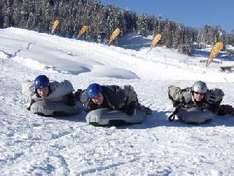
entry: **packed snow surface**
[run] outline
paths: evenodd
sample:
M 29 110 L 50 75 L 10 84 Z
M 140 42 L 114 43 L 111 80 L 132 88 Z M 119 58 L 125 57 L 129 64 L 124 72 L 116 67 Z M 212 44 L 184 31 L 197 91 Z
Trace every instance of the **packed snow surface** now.
M 234 64 L 234 61 L 220 58 L 221 62 L 214 62 L 207 68 L 199 60 L 204 60 L 208 57 L 202 54 L 191 57 L 180 54 L 175 50 L 162 47 L 157 47 L 149 51 L 150 40 L 136 35 L 134 39 L 125 38 L 122 42 L 123 48 L 65 38 L 14 28 L 0 29 L 0 136 L 0 171 L 2 176 L 23 175 L 122 175 L 157 175 L 161 176 L 168 175 L 210 175 L 214 176 L 225 175 L 234 175 L 234 116 L 218 117 L 208 124 L 198 125 L 187 125 L 177 121 L 169 122 L 166 118 L 174 110 L 167 96 L 167 89 L 169 85 L 175 85 L 181 87 L 191 86 L 196 79 L 206 81 L 209 88 L 221 88 L 225 93 L 223 104 L 234 104 L 234 73 L 220 71 L 219 66 L 228 63 Z M 33 80 L 38 74 L 47 74 L 51 79 L 60 81 L 66 79 L 71 81 L 75 89 L 87 87 L 90 83 L 97 82 L 101 84 L 115 84 L 119 85 L 132 84 L 139 96 L 139 101 L 143 104 L 152 108 L 154 114 L 142 124 L 119 127 L 95 127 L 85 123 L 84 114 L 59 119 L 42 117 L 31 114 L 25 107 L 26 99 L 21 92 L 21 83 L 28 79 Z

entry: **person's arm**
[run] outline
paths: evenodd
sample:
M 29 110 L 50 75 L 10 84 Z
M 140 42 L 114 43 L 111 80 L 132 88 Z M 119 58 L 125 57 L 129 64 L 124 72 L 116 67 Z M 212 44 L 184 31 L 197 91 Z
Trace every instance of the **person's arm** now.
M 135 111 L 135 109 L 139 107 L 138 104 L 139 106 L 138 98 L 137 94 L 133 87 L 130 85 L 124 85 L 123 89 L 124 91 L 124 93 L 126 97 L 124 98 L 125 104 L 123 108 L 123 111 L 127 113 L 129 115 L 133 115 Z
M 111 85 L 113 86 L 103 86 L 103 94 L 105 98 L 110 109 L 115 110 L 120 110 L 125 106 L 127 97 L 126 96 L 122 88 L 116 85 Z
M 30 110 L 32 104 L 35 102 L 34 97 L 36 96 L 35 91 L 34 85 L 33 81 L 29 80 L 27 80 L 23 82 L 22 85 L 22 94 L 26 96 L 27 100 L 26 107 L 27 110 Z
M 54 82 L 50 82 L 50 87 L 51 91 L 50 96 L 52 98 L 61 97 L 69 94 L 73 92 L 74 90 L 74 89 L 71 83 L 69 82 L 71 81 L 65 80 L 61 82 L 53 81 Z
M 172 102 L 174 107 L 175 107 L 180 104 L 183 103 L 184 100 L 182 90 L 181 88 L 174 86 L 169 86 L 168 89 L 168 96 L 169 98 Z
M 208 109 L 213 112 L 216 113 L 218 113 L 219 108 L 220 104 L 223 99 L 224 93 L 221 89 L 216 89 L 218 88 L 209 90 L 208 91 L 206 94 L 206 97 L 205 98 L 209 106 Z

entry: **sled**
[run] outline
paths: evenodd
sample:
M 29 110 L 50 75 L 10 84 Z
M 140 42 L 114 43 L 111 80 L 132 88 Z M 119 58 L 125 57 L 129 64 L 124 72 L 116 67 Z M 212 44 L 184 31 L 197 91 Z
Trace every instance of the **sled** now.
M 234 65 L 230 66 L 220 66 L 221 71 L 230 71 L 228 72 L 234 71 Z
M 172 121 L 175 119 L 175 114 L 178 118 L 178 119 L 185 123 L 192 124 L 200 124 L 205 123 L 212 120 L 215 116 L 214 113 L 208 111 L 208 110 L 197 108 L 199 107 L 185 108 L 181 107 L 183 108 L 178 107 L 172 114 L 172 115 L 169 116 L 169 120 Z
M 129 124 L 137 124 L 141 123 L 146 119 L 148 114 L 145 113 L 145 112 L 138 109 L 136 109 L 134 115 L 131 116 L 126 114 L 126 113 L 116 110 L 110 110 L 106 108 L 101 108 L 99 109 L 93 110 L 89 112 L 86 116 L 86 122 L 92 125 L 99 126 L 110 126 L 114 125 L 115 126 L 119 126 Z

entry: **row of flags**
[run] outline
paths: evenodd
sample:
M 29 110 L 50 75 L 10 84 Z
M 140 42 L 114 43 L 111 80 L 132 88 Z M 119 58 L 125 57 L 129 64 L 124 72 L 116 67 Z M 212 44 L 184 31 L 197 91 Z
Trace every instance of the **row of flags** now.
M 220 42 L 216 42 L 212 48 L 209 54 L 208 59 L 206 63 L 206 66 L 208 66 L 218 54 L 224 47 L 224 46 L 223 42 L 219 41 Z M 161 39 L 161 34 L 157 33 L 153 36 L 150 47 L 150 50 L 147 52 L 151 51 L 152 48 L 156 47 L 158 43 Z M 120 28 L 116 28 L 112 33 L 110 36 L 108 44 L 110 45 L 120 34 L 121 32 Z M 58 20 L 56 20 L 52 22 L 52 24 L 51 33 L 53 34 L 58 30 L 60 25 L 60 21 Z M 77 38 L 79 38 L 83 35 L 89 31 L 89 26 L 85 25 L 83 25 L 77 35 Z
M 120 34 L 121 32 L 120 28 L 116 28 L 112 33 L 110 36 L 108 44 L 110 45 Z M 79 38 L 83 35 L 88 32 L 89 28 L 89 26 L 85 25 L 83 25 L 80 30 L 77 34 L 76 37 Z M 54 34 L 59 28 L 60 22 L 59 20 L 56 20 L 52 22 L 51 34 Z M 161 39 L 161 35 L 160 34 L 156 34 L 153 38 L 151 45 L 151 48 L 155 47 L 160 40 Z

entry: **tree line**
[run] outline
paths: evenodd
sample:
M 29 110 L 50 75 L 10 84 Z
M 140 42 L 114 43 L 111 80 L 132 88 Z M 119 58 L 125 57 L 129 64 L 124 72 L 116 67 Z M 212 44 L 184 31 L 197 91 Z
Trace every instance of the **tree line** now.
M 109 37 L 115 28 L 120 27 L 122 36 L 128 33 L 135 32 L 141 35 L 146 36 L 153 33 L 160 33 L 162 37 L 159 43 L 168 47 L 169 48 L 177 48 L 181 53 L 191 54 L 191 51 L 194 46 L 194 43 L 197 43 L 196 47 L 202 47 L 202 44 L 214 44 L 215 41 L 221 40 L 226 44 L 234 45 L 234 33 L 227 33 L 219 27 L 206 25 L 203 28 L 199 29 L 184 26 L 183 24 L 176 23 L 167 19 L 163 19 L 160 17 L 144 15 L 137 15 L 135 12 L 121 9 L 111 5 L 103 6 L 99 0 L 5 0 L 0 2 L 0 28 L 12 27 L 11 26 L 49 33 L 51 31 L 52 21 L 56 20 L 60 20 L 60 25 L 57 31 L 57 34 L 65 37 L 74 37 L 83 25 L 89 25 L 89 32 L 85 34 L 84 38 L 89 41 L 104 42 L 109 39 Z

